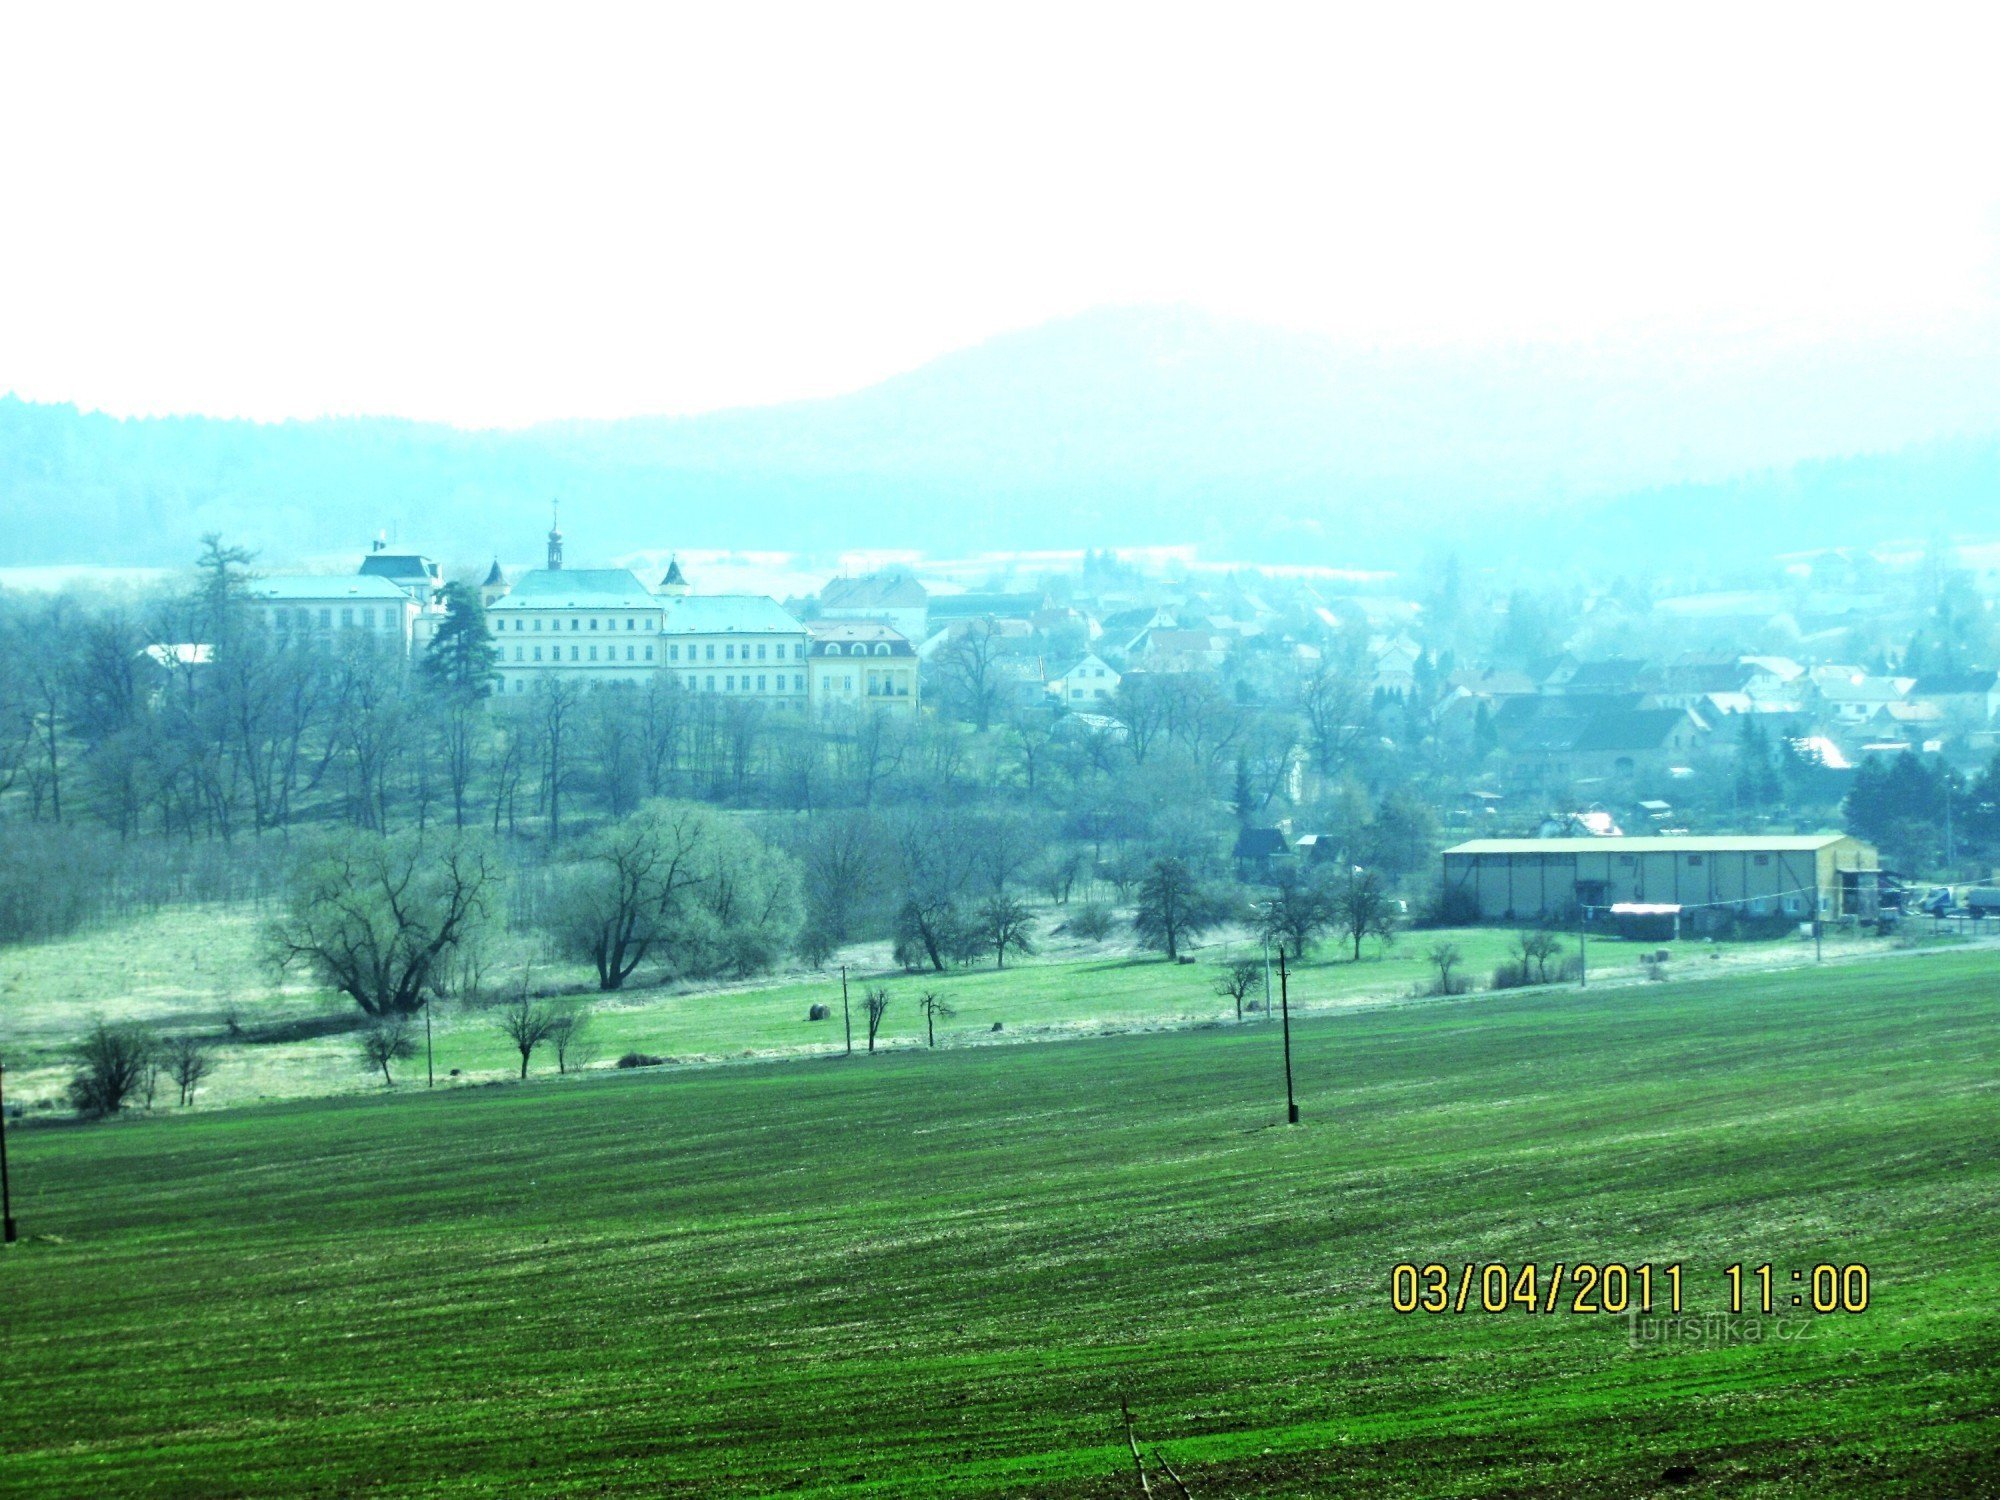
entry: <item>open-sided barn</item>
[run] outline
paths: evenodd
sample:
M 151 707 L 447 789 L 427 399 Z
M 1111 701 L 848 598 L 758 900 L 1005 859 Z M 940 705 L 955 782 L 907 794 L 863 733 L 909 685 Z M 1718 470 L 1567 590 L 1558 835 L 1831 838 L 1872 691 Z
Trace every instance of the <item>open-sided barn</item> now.
M 1873 918 L 1877 913 L 1881 870 L 1878 852 L 1866 842 L 1840 833 L 1814 835 L 1574 837 L 1473 840 L 1453 847 L 1442 855 L 1446 899 L 1477 920 L 1508 921 L 1543 920 L 1590 908 L 1642 903 L 1694 911 L 1738 911 L 1746 914 Z

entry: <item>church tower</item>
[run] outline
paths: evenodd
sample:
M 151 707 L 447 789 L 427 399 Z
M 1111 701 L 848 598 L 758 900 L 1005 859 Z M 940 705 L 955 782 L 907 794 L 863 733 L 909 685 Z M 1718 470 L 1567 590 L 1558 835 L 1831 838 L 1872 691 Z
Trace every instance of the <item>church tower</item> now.
M 489 607 L 505 596 L 510 591 L 510 586 L 496 556 L 489 572 L 480 588 L 482 604 Z
M 676 556 L 670 559 L 670 566 L 657 588 L 656 593 L 663 596 L 674 597 L 684 596 L 691 592 L 691 588 L 682 571 Z
M 559 502 L 552 501 L 552 525 L 548 535 L 546 567 L 551 571 L 562 570 L 562 534 L 559 528 Z

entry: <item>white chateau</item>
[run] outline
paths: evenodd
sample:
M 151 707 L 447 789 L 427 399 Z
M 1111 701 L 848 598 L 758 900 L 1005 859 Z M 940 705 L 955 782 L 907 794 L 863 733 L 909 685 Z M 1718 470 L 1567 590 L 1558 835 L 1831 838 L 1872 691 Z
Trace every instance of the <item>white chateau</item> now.
M 495 561 L 479 590 L 497 654 L 495 692 L 516 699 L 559 679 L 594 688 L 640 688 L 666 678 L 690 691 L 759 703 L 790 715 L 879 708 L 915 715 L 919 701 L 916 654 L 910 640 L 885 618 L 826 620 L 809 628 L 765 595 L 696 595 L 675 559 L 653 588 L 628 569 L 565 569 L 560 525 L 551 525 L 545 565 L 510 582 Z M 355 575 L 272 575 L 249 586 L 260 622 L 281 639 L 324 649 L 362 641 L 413 655 L 426 649 L 444 615 L 442 570 L 426 556 L 388 553 L 380 540 Z

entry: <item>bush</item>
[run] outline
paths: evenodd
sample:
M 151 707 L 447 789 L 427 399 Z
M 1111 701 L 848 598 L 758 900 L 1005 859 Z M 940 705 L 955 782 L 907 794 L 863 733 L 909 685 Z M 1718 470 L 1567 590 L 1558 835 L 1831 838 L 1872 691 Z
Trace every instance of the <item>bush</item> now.
M 1115 924 L 1110 907 L 1100 902 L 1086 902 L 1071 913 L 1061 929 L 1066 934 L 1091 942 L 1103 942 L 1110 934 Z
M 661 1057 L 634 1051 L 622 1055 L 614 1066 L 624 1069 L 660 1066 L 666 1061 Z
M 69 1085 L 70 1101 L 78 1113 L 95 1118 L 117 1113 L 125 1102 L 144 1087 L 154 1070 L 158 1049 L 157 1038 L 140 1026 L 109 1026 L 100 1021 L 74 1052 L 78 1068 Z
M 1536 982 L 1531 966 L 1520 960 L 1505 960 L 1495 968 L 1491 977 L 1490 988 L 1497 991 L 1530 985 Z

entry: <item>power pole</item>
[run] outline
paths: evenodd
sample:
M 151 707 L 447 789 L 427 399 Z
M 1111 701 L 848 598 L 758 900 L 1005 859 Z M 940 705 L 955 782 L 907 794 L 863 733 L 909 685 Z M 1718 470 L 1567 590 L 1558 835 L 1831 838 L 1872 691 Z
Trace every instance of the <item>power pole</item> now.
M 853 1052 L 852 1043 L 851 1016 L 846 965 L 842 965 L 841 978 L 843 1001 L 843 1017 L 846 1055 L 851 1057 Z
M 11 1200 L 6 1151 L 6 1145 L 4 1092 L 0 1089 L 0 1243 L 10 1244 L 16 1242 L 18 1237 L 16 1223 L 11 1214 Z M 0 1081 L 4 1081 L 4 1062 L 0 1060 Z
M 1587 919 L 1588 907 L 1580 903 L 1578 922 L 1579 952 L 1579 988 L 1587 988 Z
M 1287 1101 L 1288 1124 L 1295 1125 L 1300 1123 L 1300 1111 L 1295 1101 L 1294 1094 L 1289 1027 L 1288 988 L 1287 973 L 1284 950 L 1281 944 L 1279 952 L 1280 997 L 1283 1033 L 1283 1048 Z
M 435 1088 L 433 1053 L 431 1013 L 431 995 L 426 993 L 424 1003 L 426 1042 L 427 1088 Z

